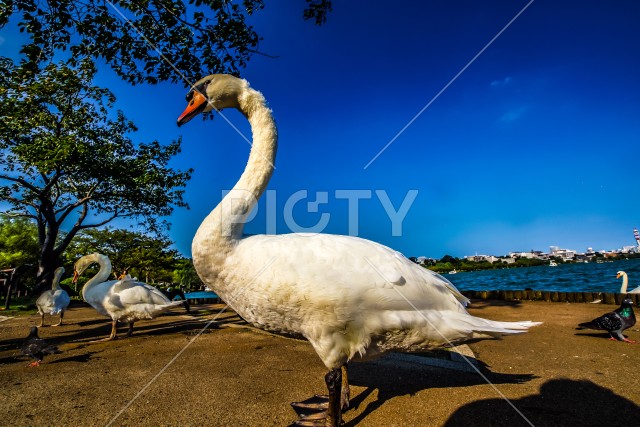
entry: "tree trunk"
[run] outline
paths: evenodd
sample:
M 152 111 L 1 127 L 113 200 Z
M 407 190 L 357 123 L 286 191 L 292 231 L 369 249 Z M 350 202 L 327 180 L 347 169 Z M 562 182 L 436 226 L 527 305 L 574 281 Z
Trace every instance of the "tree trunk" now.
M 42 254 L 41 258 L 39 262 L 38 269 L 36 277 L 36 284 L 33 290 L 33 296 L 39 296 L 43 292 L 51 288 L 52 281 L 57 264 L 57 258 L 52 254 Z
M 11 279 L 10 278 L 7 282 L 7 293 L 5 303 L 5 310 L 8 310 L 10 306 L 11 299 L 11 295 L 13 288 L 13 283 Z
M 7 283 L 7 293 L 5 303 L 5 310 L 9 309 L 11 301 L 12 291 L 16 288 L 18 284 L 19 276 L 32 267 L 32 265 L 28 264 L 24 264 L 14 268 L 14 269 L 8 279 Z M 20 297 L 20 293 L 18 290 L 18 297 Z

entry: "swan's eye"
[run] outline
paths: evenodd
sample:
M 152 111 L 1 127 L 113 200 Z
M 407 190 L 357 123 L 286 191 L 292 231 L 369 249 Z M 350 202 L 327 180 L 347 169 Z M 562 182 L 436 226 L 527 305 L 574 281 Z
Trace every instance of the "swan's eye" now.
M 186 96 L 186 98 L 187 102 L 191 101 L 193 97 L 194 93 L 193 89 L 192 91 L 191 89 Z
M 207 80 L 198 85 L 194 87 L 194 90 L 204 95 L 206 93 L 206 89 L 210 82 L 211 81 Z

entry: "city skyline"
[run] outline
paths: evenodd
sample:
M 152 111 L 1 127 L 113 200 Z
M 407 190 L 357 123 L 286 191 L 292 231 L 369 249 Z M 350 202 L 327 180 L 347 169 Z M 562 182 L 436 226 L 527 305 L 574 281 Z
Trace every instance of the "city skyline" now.
M 411 257 L 422 258 L 440 259 L 448 255 L 458 258 L 467 258 L 477 256 L 486 256 L 507 257 L 513 254 L 521 254 L 539 252 L 548 255 L 553 253 L 553 248 L 554 248 L 564 251 L 570 251 L 580 255 L 591 253 L 629 253 L 634 250 L 640 253 L 640 243 L 636 242 L 636 245 L 624 245 L 614 248 L 594 248 L 589 246 L 583 251 L 573 248 L 555 245 L 548 245 L 549 251 L 547 252 L 539 249 L 533 248 L 529 250 L 510 250 L 504 253 L 483 253 L 476 251 L 474 255 L 468 254 L 460 256 L 449 254 L 444 254 L 438 258 L 430 257 L 423 254 L 417 255 L 406 255 Z

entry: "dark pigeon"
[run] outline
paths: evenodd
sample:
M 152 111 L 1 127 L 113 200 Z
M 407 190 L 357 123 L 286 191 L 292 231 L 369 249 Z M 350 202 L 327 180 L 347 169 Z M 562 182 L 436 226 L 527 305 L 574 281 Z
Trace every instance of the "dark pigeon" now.
M 635 325 L 636 321 L 633 309 L 633 303 L 631 299 L 627 298 L 622 301 L 621 306 L 614 311 L 599 317 L 589 322 L 581 323 L 577 329 L 583 329 L 606 330 L 610 335 L 612 340 L 616 340 L 634 343 L 634 341 L 625 338 L 622 332 L 627 329 Z
M 21 348 L 23 354 L 36 360 L 27 367 L 32 367 L 39 366 L 43 358 L 47 354 L 57 354 L 62 352 L 55 346 L 44 339 L 38 337 L 38 327 L 33 326 L 28 337 L 26 339 Z

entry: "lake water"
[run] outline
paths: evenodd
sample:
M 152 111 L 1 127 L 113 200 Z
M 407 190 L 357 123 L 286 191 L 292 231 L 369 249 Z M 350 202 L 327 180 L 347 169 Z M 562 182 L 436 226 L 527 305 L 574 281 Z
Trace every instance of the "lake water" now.
M 640 285 L 640 259 L 632 259 L 609 262 L 593 263 L 560 264 L 555 267 L 547 266 L 466 272 L 461 272 L 452 275 L 448 274 L 443 275 L 461 291 L 470 290 L 522 290 L 526 289 L 568 292 L 619 292 L 623 279 L 616 279 L 616 272 L 622 270 L 628 274 L 629 280 L 629 290 L 634 289 Z
M 194 291 L 196 292 L 191 292 L 185 293 L 185 298 L 190 299 L 217 299 L 218 297 L 219 296 L 215 293 L 210 291 Z

